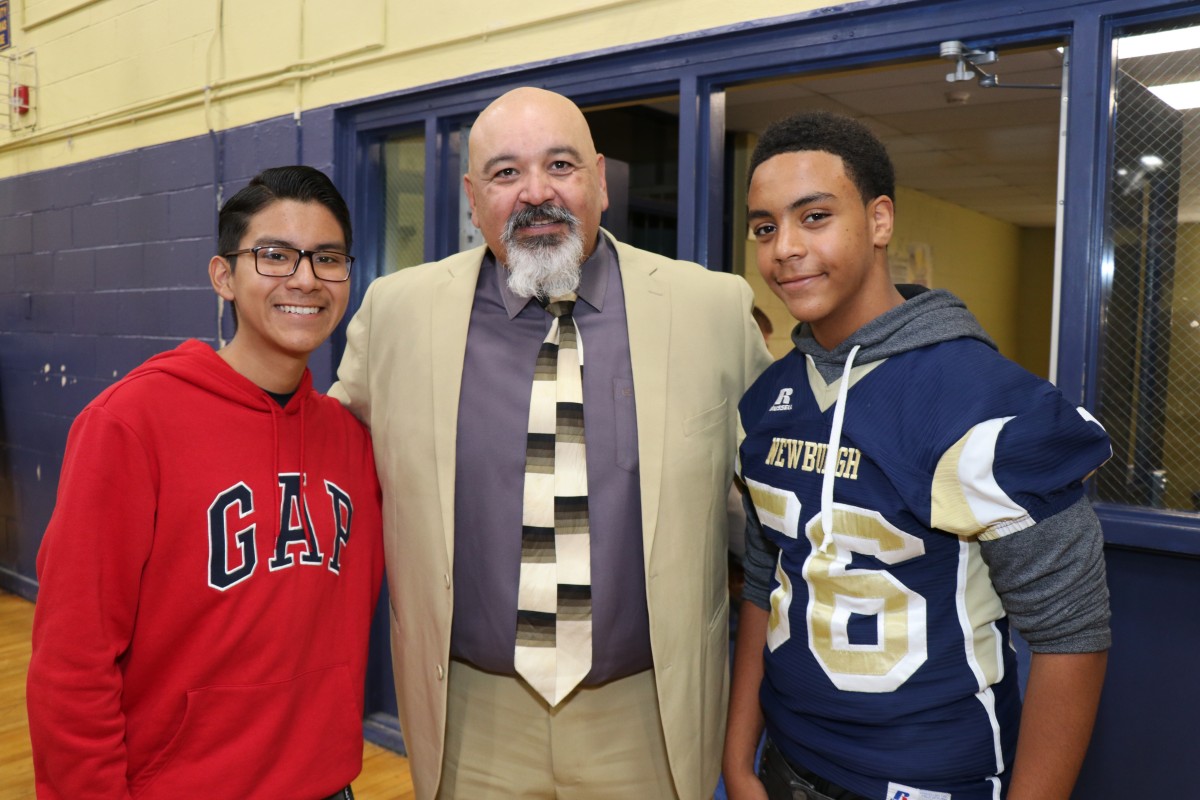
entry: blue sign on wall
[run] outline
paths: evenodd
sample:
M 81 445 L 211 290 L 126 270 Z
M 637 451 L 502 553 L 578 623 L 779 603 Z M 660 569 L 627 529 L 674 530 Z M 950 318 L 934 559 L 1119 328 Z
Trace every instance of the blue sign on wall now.
M 7 49 L 11 44 L 9 23 L 10 19 L 10 5 L 9 0 L 0 0 L 0 50 Z

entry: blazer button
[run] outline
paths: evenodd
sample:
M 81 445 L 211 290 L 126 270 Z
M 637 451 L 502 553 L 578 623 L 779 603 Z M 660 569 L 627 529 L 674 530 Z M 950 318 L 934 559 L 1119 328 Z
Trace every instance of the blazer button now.
M 437 677 L 439 681 L 444 680 L 444 669 L 439 663 L 436 667 Z
M 448 573 L 444 573 L 444 582 L 447 589 L 450 589 L 451 585 L 450 577 Z

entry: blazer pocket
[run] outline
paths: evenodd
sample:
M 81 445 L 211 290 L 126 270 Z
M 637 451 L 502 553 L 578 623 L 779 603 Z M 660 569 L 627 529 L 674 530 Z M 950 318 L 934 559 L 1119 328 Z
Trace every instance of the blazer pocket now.
M 728 398 L 725 398 L 717 405 L 684 420 L 683 427 L 685 436 L 690 437 L 697 433 L 724 422 L 727 414 Z

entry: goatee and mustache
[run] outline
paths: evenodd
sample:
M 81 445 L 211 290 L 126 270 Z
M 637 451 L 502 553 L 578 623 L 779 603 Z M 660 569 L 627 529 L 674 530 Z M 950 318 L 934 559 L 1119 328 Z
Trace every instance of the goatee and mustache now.
M 511 215 L 501 236 L 507 251 L 507 283 L 510 290 L 519 297 L 534 297 L 555 298 L 574 292 L 578 287 L 584 254 L 584 244 L 577 217 L 565 208 L 548 202 L 537 206 L 525 207 Z M 552 233 L 518 237 L 517 230 L 541 223 L 564 223 L 567 227 L 566 233 Z

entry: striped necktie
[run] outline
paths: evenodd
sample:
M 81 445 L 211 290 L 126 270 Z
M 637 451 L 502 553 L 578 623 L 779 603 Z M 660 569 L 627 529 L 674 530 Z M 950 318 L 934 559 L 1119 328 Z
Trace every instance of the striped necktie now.
M 558 705 L 590 671 L 592 629 L 589 524 L 582 391 L 583 348 L 572 315 L 576 295 L 570 294 L 545 304 L 554 319 L 538 354 L 531 396 L 525 473 L 520 576 L 515 657 L 515 669 L 552 707 Z

